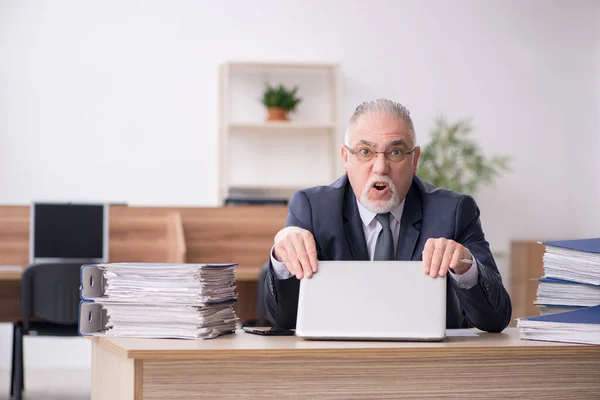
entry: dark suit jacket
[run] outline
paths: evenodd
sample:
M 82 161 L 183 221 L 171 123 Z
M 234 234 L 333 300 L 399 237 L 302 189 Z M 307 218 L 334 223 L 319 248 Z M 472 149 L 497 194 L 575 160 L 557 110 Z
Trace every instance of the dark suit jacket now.
M 500 332 L 509 325 L 512 309 L 510 300 L 481 227 L 479 209 L 472 197 L 436 187 L 415 177 L 407 195 L 401 220 L 396 259 L 401 260 L 421 260 L 424 246 L 428 238 L 442 237 L 453 240 L 468 248 L 477 261 L 479 270 L 478 284 L 469 289 L 460 289 L 451 276 L 447 277 L 447 328 L 458 328 L 475 327 L 485 331 Z M 296 192 L 290 200 L 286 226 L 296 226 L 309 230 L 315 237 L 318 260 L 369 260 L 368 252 L 355 196 L 345 174 L 331 185 L 316 187 Z M 299 280 L 294 277 L 283 280 L 275 279 L 271 265 L 269 265 L 265 286 L 265 304 L 268 317 L 275 326 L 294 329 L 296 322 L 299 288 Z

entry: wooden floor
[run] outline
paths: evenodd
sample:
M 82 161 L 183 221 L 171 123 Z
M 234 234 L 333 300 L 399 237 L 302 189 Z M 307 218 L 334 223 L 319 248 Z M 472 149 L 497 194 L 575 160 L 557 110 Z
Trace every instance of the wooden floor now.
M 91 397 L 91 370 L 27 370 L 25 380 L 26 390 L 23 394 L 23 399 L 28 400 L 89 400 Z M 0 370 L 0 400 L 8 400 L 9 396 L 10 370 Z

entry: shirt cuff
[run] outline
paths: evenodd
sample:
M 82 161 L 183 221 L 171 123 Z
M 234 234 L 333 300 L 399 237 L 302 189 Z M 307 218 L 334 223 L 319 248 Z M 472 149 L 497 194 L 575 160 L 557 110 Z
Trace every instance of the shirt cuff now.
M 282 280 L 287 279 L 292 277 L 293 275 L 286 267 L 284 263 L 276 260 L 274 256 L 274 246 L 273 246 L 270 254 L 271 264 L 273 268 L 273 272 L 275 279 Z
M 472 256 L 473 263 L 469 269 L 464 274 L 460 275 L 453 273 L 451 269 L 449 269 L 449 274 L 455 281 L 460 289 L 469 289 L 475 286 L 478 282 L 478 263 L 476 259 Z

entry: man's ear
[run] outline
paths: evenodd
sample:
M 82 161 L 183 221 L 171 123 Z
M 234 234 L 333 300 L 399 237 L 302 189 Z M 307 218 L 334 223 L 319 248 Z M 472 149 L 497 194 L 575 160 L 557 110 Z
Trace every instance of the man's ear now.
M 413 174 L 417 175 L 418 166 L 418 162 L 420 154 L 420 147 L 417 146 L 414 151 L 413 154 L 412 162 L 413 166 Z
M 344 167 L 344 171 L 346 174 L 347 170 L 347 165 L 348 161 L 349 153 L 345 146 L 343 145 L 342 144 L 340 151 L 341 156 L 342 156 Z

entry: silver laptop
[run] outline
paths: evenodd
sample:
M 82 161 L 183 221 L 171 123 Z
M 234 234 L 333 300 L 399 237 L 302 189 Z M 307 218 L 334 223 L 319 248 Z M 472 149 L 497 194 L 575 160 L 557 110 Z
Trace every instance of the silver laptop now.
M 308 339 L 359 340 L 436 341 L 444 339 L 446 334 L 446 278 L 432 278 L 424 273 L 422 261 L 320 261 L 317 273 L 310 279 L 305 278 L 301 280 L 300 287 L 296 331 L 296 335 Z

